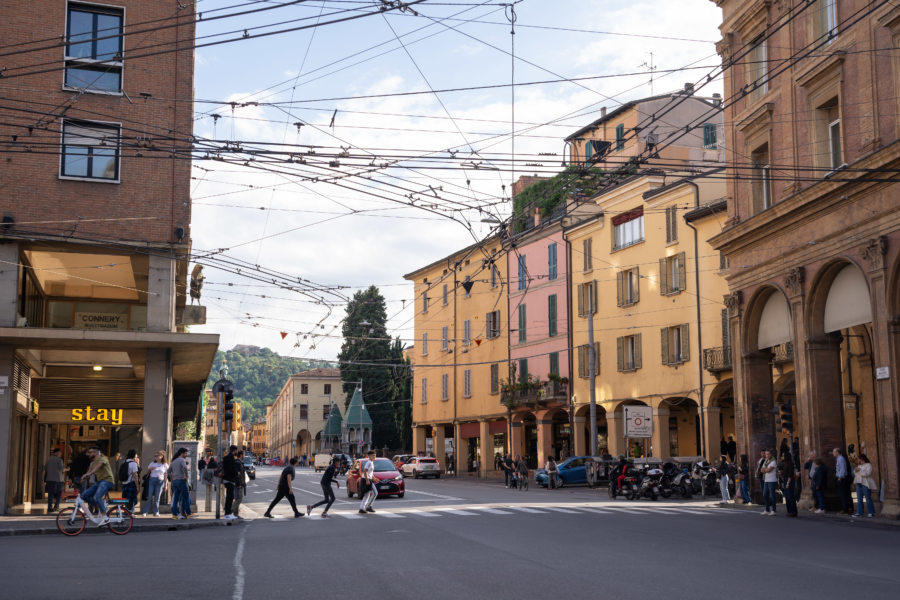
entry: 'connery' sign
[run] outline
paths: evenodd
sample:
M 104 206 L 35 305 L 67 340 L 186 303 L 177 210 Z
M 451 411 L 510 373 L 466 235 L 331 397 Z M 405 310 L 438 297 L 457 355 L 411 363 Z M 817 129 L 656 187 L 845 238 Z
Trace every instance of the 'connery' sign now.
M 74 329 L 107 330 L 124 330 L 128 328 L 128 314 L 118 313 L 88 312 L 75 312 Z
M 625 424 L 625 438 L 648 438 L 652 437 L 652 408 L 645 406 L 624 406 Z

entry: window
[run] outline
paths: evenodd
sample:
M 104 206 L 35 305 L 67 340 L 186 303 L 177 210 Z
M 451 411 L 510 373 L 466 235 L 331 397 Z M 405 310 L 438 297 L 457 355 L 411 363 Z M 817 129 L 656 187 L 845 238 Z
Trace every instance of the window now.
M 324 384 L 324 389 L 323 393 L 326 395 L 330 395 L 331 393 L 331 384 Z
M 442 304 L 445 306 L 449 305 L 448 304 L 448 286 L 447 284 L 443 284 L 442 295 Z
M 427 378 L 423 377 L 421 380 L 421 403 L 423 404 L 427 403 Z
M 519 371 L 518 376 L 519 383 L 526 383 L 528 379 L 528 359 L 519 359 L 518 362 Z
M 753 165 L 752 198 L 753 202 L 754 214 L 766 209 L 770 208 L 773 204 L 770 175 L 770 158 L 768 144 L 764 144 L 751 154 L 751 158 Z
M 423 357 L 424 356 L 428 355 L 428 336 L 427 332 L 422 334 L 422 349 L 421 353 Z
M 633 371 L 641 368 L 642 364 L 642 337 L 640 333 L 635 335 L 619 337 L 617 339 L 617 370 L 621 372 Z
M 322 419 L 324 420 L 328 420 L 330 416 L 331 409 L 331 405 L 323 405 L 322 410 Z
M 490 394 L 499 394 L 499 364 L 495 363 L 490 365 Z
M 491 270 L 491 277 L 490 284 L 491 288 L 496 288 L 499 283 L 500 276 L 498 268 L 494 265 L 492 265 Z
M 730 348 L 731 344 L 729 318 L 727 309 L 722 309 L 721 312 L 722 343 L 724 348 Z
M 581 378 L 589 378 L 590 372 L 590 348 L 588 344 L 577 347 L 578 369 L 578 376 Z M 594 342 L 594 376 L 599 375 L 600 371 L 600 342 Z
M 422 312 L 424 313 L 428 313 L 429 299 L 427 295 L 427 290 L 422 292 L 422 303 L 423 307 Z
M 88 122 L 72 121 L 63 121 L 61 176 L 115 181 L 119 179 L 118 165 L 119 161 L 120 129 L 118 126 L 111 126 Z
M 559 352 L 550 352 L 549 355 L 549 372 L 554 374 L 559 375 L 560 371 L 559 362 Z
M 666 207 L 666 240 L 667 244 L 677 242 L 678 238 L 678 232 L 677 227 L 678 223 L 677 206 Z
M 557 268 L 557 243 L 552 243 L 548 245 L 548 280 L 554 280 L 558 277 Z
M 557 316 L 557 294 L 548 295 L 548 337 L 554 337 L 558 335 Z
M 619 124 L 616 128 L 616 151 L 620 151 L 624 149 L 625 145 L 625 128 L 624 124 Z
M 306 404 L 300 404 L 299 407 L 299 418 L 302 419 L 307 419 L 308 417 L 308 405 Z
M 597 281 L 593 280 L 582 284 L 578 284 L 577 291 L 578 316 L 583 317 L 597 312 L 597 300 L 596 295 L 597 285 Z
M 443 326 L 442 329 L 441 346 L 441 350 L 445 352 L 449 350 L 449 326 Z
M 613 251 L 644 241 L 644 226 L 643 207 L 638 208 L 613 217 L 612 221 L 614 234 L 613 245 Z
M 842 166 L 841 124 L 838 100 L 836 96 L 817 108 L 816 112 L 817 120 L 817 135 L 819 141 L 817 152 L 819 156 L 817 162 L 823 166 L 834 170 Z
M 686 257 L 684 252 L 658 260 L 659 261 L 660 275 L 660 291 L 661 295 L 667 295 L 679 293 L 686 289 L 686 275 L 685 271 Z
M 463 287 L 464 291 L 464 297 L 468 298 L 471 297 L 471 288 L 472 290 L 471 276 L 466 275 L 464 279 L 464 283 Z
M 703 145 L 704 149 L 717 149 L 717 124 L 703 124 Z
M 501 327 L 500 324 L 500 310 L 490 312 L 486 314 L 486 334 L 488 338 L 496 338 L 500 336 Z
M 724 252 L 720 251 L 719 254 L 719 270 L 722 271 L 728 270 L 729 266 L 728 258 Z
M 527 274 L 526 261 L 525 256 L 520 255 L 518 258 L 518 290 L 522 290 L 526 289 L 527 285 Z
M 305 395 L 309 393 L 309 385 L 307 384 L 301 384 L 301 394 Z
M 830 44 L 835 38 L 837 34 L 837 0 L 817 0 L 817 5 L 815 8 L 813 17 L 815 22 L 815 41 L 825 41 Z
M 689 360 L 689 324 L 684 324 L 676 326 L 661 328 L 661 360 L 663 365 L 677 365 L 685 362 Z
M 518 306 L 518 341 L 521 343 L 527 341 L 526 332 L 527 321 L 526 316 L 526 307 L 523 303 Z
M 463 325 L 463 345 L 468 347 L 471 343 L 471 319 L 465 319 Z
M 122 47 L 123 10 L 114 8 L 70 3 L 68 11 L 66 49 L 65 54 L 65 87 L 104 92 L 120 92 L 123 62 Z
M 449 374 L 444 373 L 441 377 L 441 401 L 449 401 Z
M 583 241 L 583 270 L 588 271 L 592 269 L 592 238 L 588 238 Z
M 585 143 L 584 158 L 584 162 L 590 162 L 593 156 L 594 150 L 593 146 L 593 142 L 589 140 Z
M 472 395 L 472 374 L 471 369 L 465 369 L 464 372 L 464 392 L 463 394 L 465 398 L 470 398 Z
M 638 302 L 640 298 L 639 289 L 639 267 L 635 267 L 617 273 L 617 306 L 629 306 Z
M 762 97 L 768 90 L 767 49 L 767 43 L 764 35 L 760 35 L 751 42 L 752 46 L 748 54 L 748 77 L 747 88 L 750 92 L 751 96 L 751 100 L 756 100 Z

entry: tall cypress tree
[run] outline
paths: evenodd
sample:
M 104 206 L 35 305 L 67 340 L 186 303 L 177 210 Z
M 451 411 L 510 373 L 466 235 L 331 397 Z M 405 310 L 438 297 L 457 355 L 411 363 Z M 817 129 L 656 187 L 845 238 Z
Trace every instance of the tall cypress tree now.
M 399 449 L 412 450 L 412 373 L 409 359 L 404 354 L 404 347 L 400 338 L 396 338 L 391 346 L 393 381 L 391 398 L 395 421 L 400 441 Z

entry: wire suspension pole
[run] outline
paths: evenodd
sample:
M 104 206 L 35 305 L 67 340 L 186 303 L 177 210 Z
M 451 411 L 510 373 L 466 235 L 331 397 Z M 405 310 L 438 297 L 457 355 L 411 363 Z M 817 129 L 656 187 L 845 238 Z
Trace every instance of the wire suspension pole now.
M 511 173 L 510 188 L 510 200 L 513 196 L 513 187 L 515 183 L 515 133 L 516 129 L 515 125 L 516 121 L 515 116 L 515 101 L 516 97 L 515 90 L 515 28 L 516 16 L 514 3 L 509 5 L 509 12 L 506 16 L 511 25 L 510 35 L 511 37 L 511 84 L 510 88 L 511 96 L 511 131 L 510 135 L 511 143 L 511 159 L 510 169 Z

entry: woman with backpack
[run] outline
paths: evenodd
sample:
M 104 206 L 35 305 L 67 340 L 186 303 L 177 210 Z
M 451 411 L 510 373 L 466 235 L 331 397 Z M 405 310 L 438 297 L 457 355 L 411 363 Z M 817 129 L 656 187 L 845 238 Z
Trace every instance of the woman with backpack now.
M 166 487 L 167 479 L 168 466 L 165 452 L 161 450 L 155 453 L 153 462 L 148 465 L 147 482 L 147 490 L 148 502 L 144 504 L 142 513 L 145 518 L 149 512 L 153 512 L 153 516 L 159 517 L 159 504 L 161 496 Z

